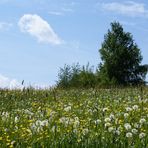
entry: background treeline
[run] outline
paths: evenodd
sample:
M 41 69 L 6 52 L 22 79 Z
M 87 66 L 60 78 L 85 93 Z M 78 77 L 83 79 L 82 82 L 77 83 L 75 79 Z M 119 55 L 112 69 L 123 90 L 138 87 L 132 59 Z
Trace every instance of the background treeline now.
M 95 72 L 94 67 L 89 65 L 89 63 L 85 66 L 80 66 L 80 65 L 78 62 L 77 64 L 73 64 L 71 67 L 71 65 L 67 65 L 65 64 L 63 68 L 60 68 L 58 76 L 58 80 L 57 85 L 59 87 L 66 88 L 73 87 L 84 88 L 95 87 L 97 85 L 98 81 L 98 77 L 96 71 Z
M 86 87 L 107 86 L 122 86 L 137 85 L 146 84 L 145 80 L 148 69 L 148 65 L 147 64 L 143 65 L 141 64 L 143 58 L 140 50 L 138 46 L 135 42 L 131 33 L 127 32 L 125 32 L 121 24 L 117 22 L 113 22 L 112 24 L 111 22 L 111 29 L 108 30 L 107 34 L 104 35 L 104 40 L 100 49 L 99 50 L 100 56 L 102 61 L 101 62 L 95 71 L 93 67 L 88 64 L 85 66 L 80 66 L 79 64 L 75 64 L 71 66 L 69 65 L 65 65 L 64 68 L 60 68 L 59 75 L 58 73 L 58 78 L 59 78 L 57 83 L 58 87 L 68 88 L 69 87 L 81 87 L 88 88 Z

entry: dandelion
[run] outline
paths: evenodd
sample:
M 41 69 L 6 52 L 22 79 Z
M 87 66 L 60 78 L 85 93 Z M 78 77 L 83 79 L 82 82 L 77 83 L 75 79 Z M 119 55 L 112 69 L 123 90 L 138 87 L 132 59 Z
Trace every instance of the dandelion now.
M 115 130 L 115 132 L 114 133 L 118 135 L 120 135 L 120 131 L 119 130 Z
M 69 112 L 71 110 L 71 106 L 66 106 L 68 107 L 64 108 L 64 111 Z
M 83 129 L 82 133 L 84 134 L 82 135 L 86 135 L 89 131 L 88 128 L 84 128 L 86 129 Z
M 133 129 L 131 130 L 133 134 L 137 134 L 138 130 L 137 129 Z
M 93 122 L 97 125 L 101 123 L 101 121 L 102 120 L 98 119 Z
M 131 129 L 131 125 L 129 123 L 125 123 L 124 126 L 126 130 L 130 130 Z
M 138 105 L 135 105 L 131 108 L 133 108 L 133 110 L 138 110 Z
M 130 115 L 128 113 L 124 113 L 124 118 L 126 118 Z
M 126 111 L 128 112 L 132 111 L 132 108 L 128 107 L 126 107 Z
M 113 127 L 109 127 L 108 130 L 110 132 L 111 132 L 115 129 Z
M 140 119 L 139 123 L 142 124 L 143 124 L 147 121 L 143 118 L 141 119 Z
M 111 126 L 111 125 L 108 121 L 106 124 L 105 122 L 105 127 L 107 127 Z
M 137 123 L 135 123 L 134 126 L 135 128 L 139 128 L 139 124 Z
M 102 112 L 103 111 L 104 112 L 108 111 L 108 108 L 103 108 Z
M 129 133 L 126 133 L 126 137 L 129 138 L 131 138 L 133 136 L 131 132 L 127 132 Z
M 111 120 L 115 119 L 115 116 L 113 114 L 109 114 L 111 115 L 109 116 Z
M 111 119 L 109 118 L 105 118 L 105 120 L 103 121 L 107 122 L 111 122 Z
M 146 134 L 142 132 L 142 133 L 139 134 L 139 138 L 141 139 L 145 137 L 146 135 Z

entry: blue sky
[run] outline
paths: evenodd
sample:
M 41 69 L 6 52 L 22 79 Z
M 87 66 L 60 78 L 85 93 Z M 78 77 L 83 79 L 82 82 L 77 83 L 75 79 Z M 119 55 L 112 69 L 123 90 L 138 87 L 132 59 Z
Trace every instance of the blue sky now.
M 147 36 L 148 32 L 148 2 L 145 0 L 122 1 L 116 0 L 44 0 L 1 0 L 0 3 L 0 87 L 12 86 L 10 87 L 19 86 L 21 81 L 24 80 L 26 84 L 42 86 L 53 85 L 57 79 L 59 68 L 64 66 L 64 64 L 71 64 L 79 62 L 81 65 L 85 65 L 89 62 L 92 65 L 97 66 L 101 60 L 98 51 L 104 39 L 104 35 L 110 27 L 110 23 L 113 21 L 119 21 L 123 26 L 126 31 L 131 32 L 135 41 L 141 50 L 143 57 L 143 64 L 148 64 L 148 51 L 147 46 L 148 40 Z

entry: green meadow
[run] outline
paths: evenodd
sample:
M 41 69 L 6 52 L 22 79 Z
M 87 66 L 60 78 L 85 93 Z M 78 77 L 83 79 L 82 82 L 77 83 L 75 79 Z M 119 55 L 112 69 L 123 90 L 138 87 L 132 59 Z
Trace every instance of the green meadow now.
M 123 88 L 101 89 L 58 89 L 54 88 L 43 90 L 36 90 L 31 88 L 20 90 L 0 90 L 0 147 L 5 148 L 27 148 L 31 147 L 36 148 L 56 148 L 58 147 L 65 148 L 75 147 L 90 148 L 147 148 L 148 146 L 148 88 L 144 87 L 145 88 Z

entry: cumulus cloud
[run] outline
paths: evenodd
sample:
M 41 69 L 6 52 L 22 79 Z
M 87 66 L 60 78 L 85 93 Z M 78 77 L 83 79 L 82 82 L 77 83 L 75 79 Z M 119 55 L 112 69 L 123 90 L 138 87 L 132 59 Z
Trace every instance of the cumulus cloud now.
M 119 3 L 117 2 L 105 3 L 101 3 L 101 7 L 104 9 L 102 10 L 114 12 L 119 14 L 135 17 L 139 16 L 142 17 L 148 17 L 148 11 L 145 6 L 145 4 L 141 3 L 137 3 L 133 1 L 127 1 Z
M 12 89 L 16 89 L 20 88 L 21 90 L 22 86 L 16 79 L 9 79 L 9 78 L 4 76 L 0 74 L 0 88 L 7 88 Z
M 11 23 L 4 22 L 0 22 L 0 31 L 3 31 L 10 30 L 8 29 L 13 26 L 12 25 Z
M 58 45 L 62 43 L 62 41 L 54 31 L 48 22 L 43 19 L 39 16 L 35 14 L 34 15 L 30 14 L 25 14 L 25 15 L 21 17 L 18 23 L 18 27 L 19 26 L 21 31 L 25 33 L 27 33 L 34 37 L 36 37 L 39 42 L 47 43 L 55 45 Z

